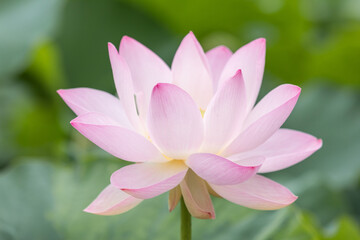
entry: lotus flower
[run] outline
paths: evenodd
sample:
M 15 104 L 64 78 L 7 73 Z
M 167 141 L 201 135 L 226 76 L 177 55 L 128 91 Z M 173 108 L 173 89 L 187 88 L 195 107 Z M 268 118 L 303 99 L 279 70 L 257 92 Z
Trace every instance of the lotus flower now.
M 287 84 L 281 85 L 270 92 L 255 105 L 262 80 L 265 60 L 265 39 L 257 39 L 242 47 L 234 53 L 224 46 L 217 47 L 205 53 L 191 31 L 182 41 L 175 55 L 171 69 L 153 52 L 132 38 L 124 36 L 121 41 L 119 51 L 109 42 L 109 53 L 118 98 L 105 92 L 87 88 L 79 88 L 57 91 L 77 116 L 71 123 L 80 133 L 101 148 L 117 158 L 136 163 L 123 167 L 112 174 L 110 183 L 84 211 L 101 215 L 111 215 L 123 213 L 134 207 L 145 199 L 152 198 L 169 191 L 169 210 L 173 210 L 182 196 L 191 215 L 198 218 L 216 218 L 210 195 L 219 196 L 232 202 L 252 209 L 269 210 L 282 208 L 294 202 L 297 198 L 289 189 L 259 174 L 284 169 L 305 159 L 322 146 L 322 141 L 308 134 L 293 130 L 280 128 L 294 108 L 301 90 L 298 86 Z

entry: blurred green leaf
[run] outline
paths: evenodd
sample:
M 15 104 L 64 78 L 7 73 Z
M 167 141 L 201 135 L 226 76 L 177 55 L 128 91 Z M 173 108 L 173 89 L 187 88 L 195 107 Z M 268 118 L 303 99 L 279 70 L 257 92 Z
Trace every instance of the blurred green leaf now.
M 0 129 L 1 133 L 0 138 L 0 150 L 2 153 L 0 157 L 0 165 L 8 162 L 12 159 L 22 155 L 33 156 L 55 156 L 54 152 L 58 151 L 58 145 L 63 137 L 63 132 L 59 124 L 57 103 L 61 100 L 55 93 L 63 80 L 56 48 L 49 42 L 38 47 L 32 54 L 30 65 L 20 77 L 12 78 L 0 82 Z
M 72 167 L 56 165 L 44 162 L 32 161 L 18 165 L 0 174 L 0 190 L 2 194 L 0 198 L 0 236 L 6 236 L 10 239 L 88 239 L 177 239 L 179 234 L 179 208 L 170 214 L 167 209 L 167 194 L 153 199 L 146 200 L 138 206 L 125 214 L 110 217 L 91 215 L 82 211 L 108 183 L 110 174 L 122 165 L 120 162 L 107 161 L 103 159 L 83 164 L 78 164 Z M 217 216 L 216 220 L 204 220 L 194 219 L 193 226 L 194 239 L 252 239 L 256 240 L 275 239 L 316 239 L 319 234 L 309 215 L 305 215 L 295 207 L 291 207 L 277 211 L 257 211 L 244 208 L 221 199 L 214 199 Z
M 0 166 L 1 166 L 9 162 L 16 154 L 17 150 L 15 142 L 15 137 L 12 131 L 12 127 L 11 126 L 14 120 L 16 120 L 17 115 L 17 110 L 28 104 L 27 103 L 26 96 L 28 94 L 25 87 L 21 84 L 8 80 L 10 81 L 1 81 L 0 84 L 0 141 Z
M 26 67 L 33 47 L 48 39 L 49 37 L 53 35 L 62 10 L 63 0 L 1 0 L 0 5 L 0 78 L 14 74 Z
M 48 219 L 47 213 L 52 207 L 53 202 L 51 177 L 54 172 L 53 167 L 49 164 L 44 162 L 30 164 L 20 165 L 8 171 L 1 173 L 0 178 L 0 227 L 0 239 L 13 240 L 40 239 L 60 239 L 55 230 L 52 226 Z
M 308 159 L 294 166 L 284 170 L 270 174 L 271 177 L 288 184 L 293 191 L 300 196 L 297 202 L 302 206 L 316 213 L 323 224 L 328 224 L 334 218 L 344 213 L 353 214 L 354 210 L 352 206 L 348 204 L 347 195 L 344 191 L 359 191 L 359 183 L 360 162 L 358 157 L 360 154 L 360 100 L 358 92 L 345 88 L 339 88 L 337 89 L 323 85 L 313 86 L 309 86 L 304 87 L 298 103 L 284 127 L 300 130 L 314 135 L 323 139 L 323 147 Z
M 90 87 L 105 90 L 113 93 L 115 91 L 107 49 L 107 43 L 112 42 L 117 48 L 123 35 L 128 35 L 138 40 L 160 55 L 166 60 L 170 60 L 177 44 L 171 34 L 163 27 L 151 18 L 140 12 L 127 4 L 106 0 L 102 1 L 92 0 L 78 0 L 68 2 L 64 15 L 64 21 L 60 33 L 59 42 L 60 48 L 63 54 L 63 64 L 65 68 L 65 73 L 68 80 L 68 87 Z
M 214 0 L 202 1 L 180 0 L 173 0 L 170 5 L 166 0 L 145 1 L 141 0 L 125 0 L 140 9 L 150 14 L 183 36 L 192 30 L 199 39 L 206 50 L 218 45 L 226 45 L 235 50 L 250 41 L 263 36 L 267 39 L 267 49 L 266 70 L 265 74 L 276 80 L 298 84 L 311 80 L 316 81 L 328 79 L 339 84 L 345 84 L 360 87 L 359 74 L 359 67 L 360 63 L 359 52 L 360 45 L 359 41 L 360 23 L 359 18 L 351 17 L 355 11 L 360 12 L 359 4 L 350 1 L 336 0 L 332 1 L 322 0 L 315 1 L 309 0 L 288 1 L 280 0 L 268 1 L 264 0 L 244 1 L 232 0 L 220 2 Z
M 316 153 L 304 162 L 284 171 L 287 174 L 298 177 L 302 175 L 315 174 L 333 189 L 340 189 L 358 182 L 360 169 L 360 161 L 358 161 L 360 154 L 360 100 L 358 91 L 354 91 L 348 88 L 336 88 L 324 85 L 310 86 L 309 85 L 304 87 L 298 103 L 284 127 L 291 128 L 307 132 L 323 139 L 323 147 Z
M 324 238 L 327 240 L 342 240 L 347 239 L 356 240 L 360 240 L 360 235 L 359 224 L 355 221 L 349 217 L 345 216 L 341 218 L 340 217 L 339 224 L 337 227 L 338 228 L 336 234 L 334 234 L 334 236 Z
M 312 58 L 309 62 L 309 78 L 316 78 L 331 79 L 332 81 L 348 85 L 351 84 L 360 87 L 360 68 L 358 67 L 360 64 L 360 46 L 359 42 L 360 36 L 360 22 L 356 23 L 350 24 L 344 29 L 332 32 L 331 38 L 328 39 L 312 47 L 314 48 Z
M 58 47 L 52 42 L 49 41 L 37 47 L 33 53 L 33 55 L 30 66 L 26 71 L 25 74 L 34 81 L 33 85 L 38 88 L 36 91 L 43 91 L 38 95 L 46 95 L 50 98 L 54 96 L 54 92 L 64 85 L 64 81 L 63 70 L 61 64 L 60 55 Z

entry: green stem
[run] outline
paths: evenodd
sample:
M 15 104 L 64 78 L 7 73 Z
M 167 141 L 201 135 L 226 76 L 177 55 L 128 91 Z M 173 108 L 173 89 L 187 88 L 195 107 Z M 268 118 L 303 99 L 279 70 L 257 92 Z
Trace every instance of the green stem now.
M 186 206 L 183 198 L 181 198 L 181 240 L 191 240 L 191 216 Z

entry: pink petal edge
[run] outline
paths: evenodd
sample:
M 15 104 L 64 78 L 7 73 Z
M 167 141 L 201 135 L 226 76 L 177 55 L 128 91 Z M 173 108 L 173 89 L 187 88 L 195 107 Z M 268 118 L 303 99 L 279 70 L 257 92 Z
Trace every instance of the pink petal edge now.
M 165 163 L 144 163 L 128 165 L 114 172 L 110 178 L 111 184 L 136 198 L 145 199 L 152 198 L 170 190 L 177 186 L 185 176 L 188 169 L 181 161 L 172 161 Z
M 189 93 L 194 100 L 197 104 L 198 108 L 205 110 L 213 94 L 213 89 L 212 82 L 211 73 L 207 59 L 203 50 L 201 46 L 192 32 L 190 32 L 182 41 L 174 57 L 172 65 L 173 81 L 172 83 L 180 87 Z
M 123 213 L 128 211 L 136 206 L 144 200 L 140 199 L 137 199 L 129 195 L 115 187 L 111 185 L 108 185 L 96 198 L 84 211 L 90 213 L 100 215 L 115 215 Z
M 260 210 L 274 210 L 282 208 L 287 206 L 294 202 L 297 198 L 290 190 L 280 184 L 260 175 L 255 175 L 250 179 L 242 183 L 236 185 L 232 185 L 222 186 L 211 184 L 213 190 L 225 199 L 237 204 L 250 208 Z
M 125 128 L 121 126 L 115 121 L 105 115 L 98 113 L 88 113 L 77 117 L 71 121 L 71 125 L 87 138 L 101 148 L 114 156 L 128 161 L 137 162 L 166 162 L 168 161 L 156 147 L 147 139 L 134 131 Z
M 263 98 L 249 114 L 245 121 L 243 130 L 227 148 L 222 152 L 222 156 L 230 156 L 235 154 L 253 149 L 263 143 L 279 129 L 286 120 L 292 111 L 299 97 L 301 90 L 301 88 L 297 86 L 289 84 L 284 84 L 274 89 Z
M 167 156 L 174 159 L 186 159 L 187 156 L 193 152 L 197 151 L 201 145 L 204 133 L 202 117 L 200 112 L 190 95 L 177 86 L 172 84 L 160 83 L 155 86 L 152 93 L 149 112 L 147 122 L 150 136 L 155 145 Z
M 225 158 L 218 156 L 214 154 L 204 153 L 199 153 L 191 155 L 187 160 L 186 163 L 198 176 L 210 183 L 218 185 L 232 185 L 240 183 L 245 181 L 255 175 L 261 165 L 257 162 L 258 165 L 252 166 L 242 166 Z
M 205 181 L 200 178 L 193 172 L 189 170 L 183 181 L 180 184 L 181 192 L 184 199 L 185 204 L 188 210 L 192 216 L 201 219 L 215 219 L 215 212 L 207 186 Z

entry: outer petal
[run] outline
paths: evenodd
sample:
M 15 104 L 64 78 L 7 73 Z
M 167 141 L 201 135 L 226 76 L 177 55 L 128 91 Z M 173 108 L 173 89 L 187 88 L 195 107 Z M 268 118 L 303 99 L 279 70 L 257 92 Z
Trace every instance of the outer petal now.
M 247 180 L 251 177 L 256 174 L 257 170 L 260 168 L 261 164 L 253 166 L 242 166 L 225 158 L 218 156 L 214 154 L 202 153 L 198 153 L 192 155 L 187 159 L 186 164 L 199 176 L 208 182 L 213 184 L 222 185 L 232 185 L 240 183 Z
M 168 206 L 170 212 L 174 210 L 178 203 L 181 197 L 181 190 L 179 184 L 178 186 L 174 188 L 169 191 Z
M 132 127 L 124 111 L 120 101 L 112 95 L 106 92 L 94 89 L 86 88 L 75 88 L 71 89 L 61 89 L 57 91 L 57 92 L 71 109 L 73 110 L 75 114 L 80 115 L 91 112 L 95 112 L 104 114 L 114 119 L 123 126 L 128 128 L 132 128 Z
M 135 95 L 130 70 L 127 64 L 123 58 L 119 54 L 115 46 L 110 43 L 108 45 L 110 61 L 111 63 L 114 79 L 118 95 L 121 100 L 122 105 L 125 111 L 128 118 L 136 130 L 143 131 L 140 122 L 139 117 L 137 113 L 135 100 L 134 95 Z
M 111 184 L 122 190 L 127 193 L 137 198 L 145 199 L 154 197 L 170 190 L 177 186 L 183 179 L 188 169 L 186 165 L 181 161 L 173 161 L 165 163 L 145 163 L 129 165 L 122 168 L 113 173 L 111 177 Z
M 172 84 L 157 84 L 154 88 L 151 99 L 148 119 L 148 127 L 151 138 L 154 142 L 162 151 L 166 155 L 175 159 L 186 159 L 187 156 L 193 152 L 198 150 L 203 140 L 203 126 L 201 114 L 191 97 L 182 89 Z
M 205 110 L 212 96 L 213 92 L 211 73 L 208 64 L 207 60 L 202 48 L 192 32 L 190 32 L 183 40 L 178 49 L 175 55 L 172 65 L 173 83 L 179 86 L 190 94 L 197 104 L 199 108 Z
M 213 83 L 213 87 L 214 93 L 216 92 L 218 85 L 219 79 L 225 65 L 229 59 L 232 55 L 232 52 L 227 47 L 223 46 L 218 46 L 206 52 L 206 56 L 208 60 L 212 75 Z
M 146 111 L 144 112 L 140 112 L 140 115 L 146 116 L 146 112 L 148 108 L 148 104 L 152 90 L 155 85 L 160 82 L 171 82 L 171 72 L 169 68 L 165 62 L 145 46 L 133 39 L 127 36 L 124 36 L 121 41 L 120 46 L 120 54 L 126 61 L 130 69 L 132 78 L 134 85 L 134 89 L 136 93 L 141 91 L 144 95 L 144 98 L 146 107 L 142 108 Z
M 158 162 L 165 162 L 167 161 L 154 145 L 144 137 L 133 131 L 125 128 L 117 124 L 115 121 L 108 117 L 99 113 L 88 113 L 80 116 L 71 121 L 72 126 L 91 141 L 109 153 L 117 157 L 128 161 L 139 162 L 145 162 L 149 161 Z
M 217 153 L 227 145 L 239 134 L 246 115 L 246 101 L 244 81 L 240 69 L 235 75 L 225 83 L 212 99 L 204 116 L 205 136 L 202 148 L 202 152 Z
M 295 201 L 298 198 L 290 192 L 287 188 L 265 177 L 259 175 L 255 175 L 250 179 L 242 183 L 236 185 L 220 186 L 211 184 L 211 186 L 219 195 L 228 200 L 235 203 L 249 208 L 261 210 L 273 210 L 285 207 L 289 205 Z
M 303 160 L 308 157 L 316 151 L 322 146 L 322 140 L 308 134 L 293 130 L 287 129 L 280 129 L 264 143 L 258 147 L 250 151 L 238 154 L 230 157 L 234 161 L 241 158 L 247 158 L 258 155 L 265 156 L 266 160 L 260 168 L 259 172 L 270 172 L 280 170 L 291 166 Z
M 255 40 L 237 50 L 227 62 L 221 75 L 219 84 L 221 84 L 232 76 L 238 69 L 242 70 L 245 81 L 247 100 L 248 111 L 252 108 L 257 98 L 261 84 L 264 70 L 265 60 L 265 56 L 266 40 L 262 38 Z
M 272 135 L 276 132 L 287 119 L 294 107 L 300 94 L 301 90 L 300 88 L 294 85 L 284 84 L 273 90 L 264 97 L 250 113 L 245 122 L 244 129 L 240 135 L 228 146 L 222 154 L 224 156 L 229 156 L 244 151 L 252 149 L 263 143 Z
M 115 187 L 109 184 L 97 197 L 84 211 L 90 213 L 101 215 L 114 215 L 123 213 L 133 208 L 139 204 L 143 199 L 137 199 L 129 195 Z
M 209 193 L 205 182 L 190 170 L 189 170 L 185 178 L 180 185 L 182 194 L 187 208 L 191 215 L 197 218 L 204 219 L 215 219 L 215 213 Z

